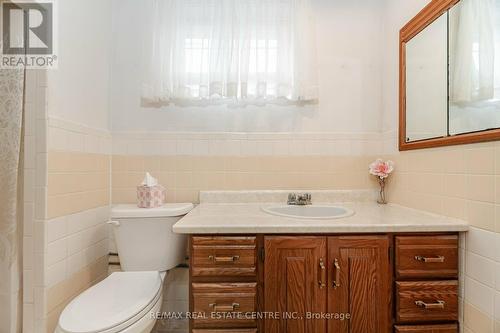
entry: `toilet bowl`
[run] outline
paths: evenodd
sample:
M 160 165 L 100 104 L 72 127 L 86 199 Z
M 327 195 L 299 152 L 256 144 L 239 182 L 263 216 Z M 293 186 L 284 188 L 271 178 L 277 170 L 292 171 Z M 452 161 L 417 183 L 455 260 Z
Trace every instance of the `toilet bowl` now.
M 159 312 L 162 301 L 162 281 L 159 272 L 150 271 L 146 272 L 119 272 L 113 273 L 107 278 L 85 291 L 74 299 L 64 310 L 60 317 L 56 333 L 96 332 L 103 333 L 115 333 L 119 332 L 136 333 L 150 332 L 155 323 L 155 318 L 153 314 Z
M 70 302 L 61 313 L 55 333 L 149 333 L 155 324 L 162 302 L 163 282 L 167 271 L 181 263 L 185 255 L 186 245 L 186 240 L 185 236 L 174 234 L 172 230 L 172 225 L 192 209 L 194 205 L 190 204 L 169 204 L 159 208 L 147 209 L 138 208 L 132 205 L 120 205 L 112 208 L 112 224 L 121 265 L 124 272 L 116 272 L 83 292 Z

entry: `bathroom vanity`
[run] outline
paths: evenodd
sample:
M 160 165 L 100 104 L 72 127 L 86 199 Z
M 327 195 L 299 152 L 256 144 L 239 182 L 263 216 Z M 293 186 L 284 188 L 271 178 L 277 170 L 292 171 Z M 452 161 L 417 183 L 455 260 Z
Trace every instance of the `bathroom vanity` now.
M 289 332 L 357 332 L 361 333 L 404 332 L 458 332 L 458 304 L 459 246 L 460 232 L 468 230 L 465 222 L 393 205 L 380 206 L 358 197 L 362 201 L 342 203 L 356 213 L 352 216 L 335 219 L 302 219 L 273 216 L 265 212 L 266 203 L 221 203 L 216 195 L 214 202 L 204 202 L 174 226 L 174 232 L 190 233 L 190 311 L 207 315 L 191 319 L 190 328 L 193 333 L 236 332 L 264 332 L 268 333 Z

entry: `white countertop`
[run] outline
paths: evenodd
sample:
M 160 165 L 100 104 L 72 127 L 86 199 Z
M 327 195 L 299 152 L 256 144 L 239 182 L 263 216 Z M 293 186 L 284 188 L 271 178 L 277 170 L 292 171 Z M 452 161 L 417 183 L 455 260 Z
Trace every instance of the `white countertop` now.
M 468 230 L 468 223 L 462 220 L 446 217 L 393 204 L 381 205 L 376 203 L 363 201 L 335 203 L 355 210 L 355 214 L 349 217 L 327 220 L 290 218 L 271 215 L 263 211 L 260 207 L 273 203 L 221 203 L 203 202 L 173 226 L 173 232 L 187 234 L 256 234 L 263 233 L 268 234 L 311 233 L 370 233 L 393 232 L 460 232 Z

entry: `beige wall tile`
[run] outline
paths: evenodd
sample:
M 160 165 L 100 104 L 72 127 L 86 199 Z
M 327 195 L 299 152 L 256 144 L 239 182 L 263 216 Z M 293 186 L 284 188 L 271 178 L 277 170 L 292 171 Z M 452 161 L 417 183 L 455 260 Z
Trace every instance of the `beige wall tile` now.
M 500 143 L 498 142 L 497 142 L 495 150 L 495 163 L 496 175 L 500 175 Z
M 136 190 L 135 188 L 113 188 L 112 191 L 112 199 L 114 204 L 123 203 L 137 203 Z M 167 196 L 169 195 L 169 191 L 167 189 Z
M 467 202 L 466 200 L 461 198 L 447 197 L 443 197 L 443 209 L 442 213 L 443 215 L 451 217 L 461 219 L 467 219 L 466 208 Z
M 160 171 L 161 169 L 161 158 L 157 156 L 148 156 L 144 157 L 144 164 L 143 168 L 146 172 L 155 173 Z
M 465 153 L 463 149 L 454 147 L 454 149 L 445 150 L 443 149 L 441 153 L 441 157 L 443 164 L 443 172 L 449 174 L 465 173 L 466 171 L 465 157 Z
M 495 227 L 496 232 L 500 233 L 500 204 L 496 204 L 498 205 L 495 205 L 495 217 L 496 229 Z M 500 278 L 499 276 L 499 280 L 500 282 Z M 500 288 L 500 284 L 499 282 L 499 286 Z
M 367 171 L 369 162 L 374 158 L 367 157 L 295 156 L 175 156 L 162 157 L 118 156 L 113 156 L 112 161 L 113 176 L 112 184 L 113 192 L 112 197 L 114 203 L 128 203 L 135 202 L 135 187 L 141 180 L 146 169 L 139 170 L 141 165 L 145 168 L 150 164 L 152 169 L 157 169 L 153 175 L 158 178 L 159 182 L 167 188 L 167 200 L 172 201 L 184 201 L 188 198 L 195 198 L 197 203 L 198 195 L 192 194 L 204 190 L 247 190 L 270 189 L 350 189 L 369 188 L 377 185 L 373 177 L 369 176 Z
M 495 172 L 495 149 L 491 145 L 486 147 L 480 147 L 476 148 L 466 149 L 465 153 L 466 171 L 470 174 L 484 174 L 493 175 Z
M 467 191 L 466 189 L 467 198 L 471 200 L 489 202 L 493 203 L 495 200 L 495 177 L 488 175 L 468 175 L 467 180 Z
M 177 158 L 178 157 L 172 156 L 167 156 L 163 157 L 160 157 L 160 170 L 163 171 L 172 171 L 172 172 L 176 170 Z M 113 156 L 113 160 L 114 162 L 114 158 Z
M 498 204 L 500 204 L 500 176 L 496 176 L 495 179 L 495 202 Z
M 495 206 L 494 204 L 476 201 L 467 201 L 467 221 L 473 226 L 491 231 L 495 231 Z
M 70 214 L 85 210 L 102 206 L 108 205 L 110 201 L 110 157 L 106 155 L 80 153 L 62 152 L 49 152 L 48 157 L 48 162 L 49 166 L 48 177 L 47 217 L 52 218 Z M 128 163 L 124 157 L 123 161 Z
M 465 198 L 466 196 L 467 176 L 464 174 L 443 174 L 443 195 L 450 197 Z

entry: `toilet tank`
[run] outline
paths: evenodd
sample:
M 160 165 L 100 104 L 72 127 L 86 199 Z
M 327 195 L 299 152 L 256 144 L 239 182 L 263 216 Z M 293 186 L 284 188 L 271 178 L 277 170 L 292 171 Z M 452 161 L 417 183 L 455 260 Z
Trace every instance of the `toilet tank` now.
M 112 207 L 110 222 L 112 226 L 122 270 L 127 271 L 166 271 L 185 261 L 187 239 L 186 235 L 176 234 L 172 231 L 172 226 L 193 208 L 193 203 L 171 203 L 157 208 L 139 208 L 135 205 L 117 205 Z

